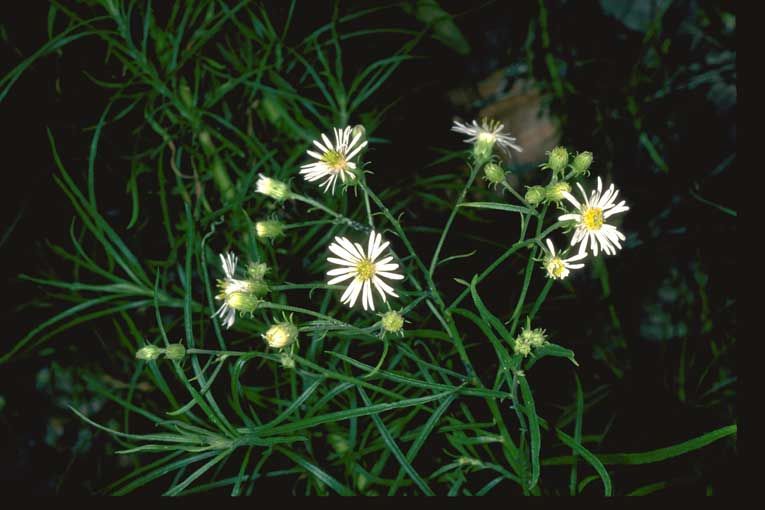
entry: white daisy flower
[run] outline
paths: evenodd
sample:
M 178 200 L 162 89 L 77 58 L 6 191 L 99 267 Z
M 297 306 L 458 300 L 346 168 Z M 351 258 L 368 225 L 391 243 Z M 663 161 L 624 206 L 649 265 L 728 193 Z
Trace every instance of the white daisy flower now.
M 548 237 L 546 243 L 550 253 L 543 259 L 543 264 L 547 272 L 548 278 L 557 279 L 565 279 L 569 274 L 571 269 L 578 269 L 584 267 L 583 263 L 574 264 L 572 263 L 587 257 L 586 253 L 579 253 L 571 257 L 564 259 L 557 255 L 552 241 Z
M 598 255 L 599 250 L 612 255 L 616 253 L 617 249 L 621 249 L 620 241 L 624 241 L 625 237 L 615 226 L 605 223 L 608 218 L 615 214 L 629 210 L 624 200 L 616 204 L 614 203 L 618 194 L 613 184 L 603 193 L 601 180 L 598 176 L 597 190 L 592 190 L 589 200 L 581 185 L 577 183 L 585 203 L 580 203 L 568 192 L 563 192 L 563 196 L 577 209 L 577 213 L 566 214 L 559 217 L 558 221 L 567 221 L 572 220 L 576 222 L 576 229 L 571 241 L 572 246 L 581 242 L 579 252 L 584 253 L 589 242 L 594 257 Z
M 398 297 L 394 289 L 381 279 L 402 280 L 404 276 L 394 272 L 400 266 L 396 263 L 391 263 L 393 256 L 387 256 L 377 260 L 390 243 L 382 241 L 381 235 L 373 231 L 369 235 L 367 251 L 358 243 L 353 243 L 344 237 L 336 236 L 334 240 L 329 246 L 329 250 L 340 258 L 328 257 L 327 261 L 342 267 L 329 270 L 327 274 L 334 277 L 327 284 L 332 285 L 354 278 L 341 297 L 341 302 L 345 303 L 352 308 L 361 293 L 363 309 L 367 310 L 375 310 L 372 287 L 376 289 L 384 301 L 387 302 L 387 295 Z
M 253 294 L 256 290 L 252 281 L 235 279 L 235 275 L 238 259 L 236 255 L 230 252 L 226 254 L 220 254 L 221 264 L 226 278 L 218 280 L 218 287 L 220 291 L 215 300 L 224 301 L 212 317 L 217 316 L 221 318 L 222 325 L 228 329 L 234 324 L 237 311 L 246 312 L 252 312 L 256 309 L 259 299 Z
M 307 154 L 318 161 L 301 166 L 300 174 L 309 182 L 325 179 L 320 185 L 325 193 L 330 187 L 333 195 L 338 177 L 344 183 L 348 180 L 353 180 L 357 177 L 353 172 L 356 168 L 356 164 L 352 160 L 367 144 L 367 140 L 360 141 L 363 134 L 360 129 L 351 140 L 352 127 L 346 127 L 342 129 L 333 128 L 335 140 L 334 145 L 325 134 L 321 134 L 322 142 L 314 139 L 313 144 L 322 151 L 307 150 Z
M 465 140 L 466 143 L 474 143 L 476 152 L 481 154 L 485 157 L 489 156 L 494 145 L 497 144 L 506 155 L 510 156 L 510 148 L 522 153 L 522 148 L 516 144 L 516 138 L 510 135 L 509 132 L 503 132 L 505 125 L 495 120 L 483 118 L 480 126 L 474 119 L 470 125 L 456 121 L 450 130 L 470 136 Z

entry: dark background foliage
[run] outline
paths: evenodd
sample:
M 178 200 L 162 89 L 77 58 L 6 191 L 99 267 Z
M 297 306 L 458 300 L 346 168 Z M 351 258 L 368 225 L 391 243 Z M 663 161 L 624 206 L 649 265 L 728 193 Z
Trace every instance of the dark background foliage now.
M 578 356 L 578 376 L 588 396 L 586 430 L 606 432 L 599 451 L 634 452 L 674 444 L 737 421 L 736 387 L 741 383 L 735 364 L 736 294 L 733 287 L 735 212 L 733 173 L 736 165 L 736 73 L 735 12 L 728 2 L 661 1 L 442 2 L 471 48 L 466 55 L 433 38 L 425 38 L 414 52 L 419 58 L 400 67 L 372 100 L 377 108 L 390 106 L 374 135 L 388 142 L 374 147 L 372 171 L 391 187 L 418 189 L 418 179 L 438 171 L 429 165 L 441 147 L 459 148 L 460 140 L 447 131 L 454 116 L 470 119 L 493 101 L 473 94 L 490 73 L 504 72 L 510 88 L 519 78 L 534 83 L 560 126 L 560 144 L 595 153 L 595 172 L 616 183 L 631 207 L 622 227 L 629 236 L 624 251 L 575 279 L 576 296 L 556 286 L 543 310 L 544 327 Z M 0 104 L 5 175 L 0 263 L 6 304 L 0 312 L 4 326 L 3 352 L 54 311 L 39 298 L 42 289 L 17 275 L 64 274 L 72 269 L 50 252 L 49 243 L 66 244 L 73 210 L 52 180 L 53 164 L 45 130 L 50 128 L 69 168 L 85 168 L 90 139 L 86 134 L 97 121 L 111 92 L 87 78 L 118 75 L 120 70 L 99 41 L 86 37 L 33 64 Z M 87 325 L 64 332 L 49 347 L 17 357 L 0 368 L 0 479 L 8 489 L 39 494 L 89 494 L 101 490 L 126 470 L 109 446 L 110 438 L 73 418 L 65 406 L 71 402 L 101 405 L 85 388 L 79 373 L 110 373 L 113 346 L 101 336 L 102 329 Z M 733 492 L 738 458 L 734 441 L 723 441 L 691 454 L 655 465 L 611 467 L 614 484 L 629 488 L 666 480 L 665 494 L 724 494 Z M 126 157 L 133 150 L 132 129 L 144 120 L 137 114 L 108 132 L 100 150 L 99 199 L 107 219 L 123 226 L 128 221 L 130 200 L 124 190 Z M 46 43 L 47 6 L 42 2 L 5 12 L 0 25 L 2 68 L 4 73 Z M 572 401 L 575 381 L 561 363 L 539 364 L 532 376 L 540 414 L 555 415 Z M 495 254 L 485 247 L 475 256 L 449 268 L 455 276 L 475 273 L 501 253 L 503 239 L 514 239 L 516 225 L 499 230 L 499 213 L 481 226 L 460 217 L 452 232 L 471 232 L 498 241 Z M 497 311 L 508 314 L 518 267 L 511 267 L 481 290 Z M 334 6 L 327 1 L 299 5 L 292 35 L 297 38 L 317 24 L 328 22 Z M 383 58 L 396 49 L 391 40 L 381 37 L 379 45 L 344 47 L 345 72 L 350 74 L 371 56 Z M 406 212 L 421 225 L 440 226 L 446 213 L 413 200 Z M 419 22 L 402 9 L 377 12 L 374 25 L 419 28 Z M 153 245 L 151 225 L 128 240 L 147 257 L 162 258 L 163 249 Z M 471 251 L 471 239 L 455 234 L 449 255 Z M 518 186 L 533 183 L 533 165 L 515 167 Z M 277 20 L 286 15 L 286 2 L 270 2 L 269 11 Z M 426 253 L 435 245 L 436 237 L 424 235 L 416 238 Z M 454 101 L 454 90 L 468 91 L 471 101 Z M 568 472 L 547 469 L 544 477 L 562 476 L 563 486 Z M 359 2 L 348 3 L 340 9 L 359 9 Z M 454 201 L 454 191 L 446 189 L 446 200 Z

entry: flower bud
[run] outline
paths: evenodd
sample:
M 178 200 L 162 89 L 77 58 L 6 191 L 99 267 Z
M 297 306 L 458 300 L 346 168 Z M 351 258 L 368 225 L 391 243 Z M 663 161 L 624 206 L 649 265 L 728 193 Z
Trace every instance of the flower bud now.
M 164 349 L 158 347 L 153 345 L 148 345 L 138 350 L 135 355 L 136 359 L 144 360 L 148 361 L 155 360 L 164 352 Z
M 266 274 L 270 270 L 266 263 L 254 263 L 252 262 L 248 265 L 247 272 L 251 280 L 263 280 Z
M 283 201 L 291 195 L 289 187 L 286 183 L 267 177 L 261 174 L 259 174 L 256 184 L 256 192 L 266 195 L 278 201 Z
M 529 187 L 525 195 L 525 199 L 531 206 L 536 206 L 542 202 L 546 197 L 546 193 L 545 188 L 541 186 L 535 185 L 536 186 Z
M 593 159 L 593 154 L 587 150 L 576 155 L 572 164 L 573 170 L 572 176 L 579 176 L 589 174 L 589 169 L 592 163 Z
M 360 124 L 356 124 L 352 129 L 351 136 L 351 140 L 353 140 L 356 136 L 360 135 L 360 138 L 358 143 L 363 143 L 363 142 L 366 138 L 366 131 L 364 126 Z
M 490 183 L 496 185 L 500 184 L 505 182 L 505 173 L 501 166 L 495 163 L 491 162 L 484 166 L 484 178 Z
M 271 326 L 263 336 L 269 347 L 280 349 L 292 344 L 298 338 L 298 328 L 292 323 L 288 321 L 277 323 Z
M 382 314 L 381 323 L 382 327 L 385 332 L 396 334 L 403 334 L 403 330 L 404 320 L 402 316 L 399 312 L 392 310 Z
M 544 168 L 552 169 L 555 174 L 561 173 L 566 167 L 568 163 L 569 155 L 565 147 L 559 146 L 548 152 L 548 161 L 546 165 L 543 165 Z
M 185 346 L 181 343 L 177 343 L 175 344 L 170 344 L 165 350 L 165 357 L 170 360 L 179 361 L 183 359 L 186 354 L 186 350 Z
M 242 313 L 253 313 L 257 308 L 261 300 L 249 292 L 239 291 L 234 291 L 225 295 L 225 303 L 231 308 Z
M 295 365 L 295 361 L 293 357 L 288 353 L 286 352 L 282 352 L 280 357 L 280 361 L 281 363 L 283 368 L 288 369 L 294 369 Z
M 284 229 L 284 224 L 277 220 L 263 220 L 256 222 L 255 229 L 258 237 L 264 239 L 271 239 L 283 235 Z
M 546 199 L 547 201 L 556 203 L 562 201 L 564 198 L 564 192 L 571 192 L 571 186 L 567 182 L 563 181 L 551 183 L 545 188 Z

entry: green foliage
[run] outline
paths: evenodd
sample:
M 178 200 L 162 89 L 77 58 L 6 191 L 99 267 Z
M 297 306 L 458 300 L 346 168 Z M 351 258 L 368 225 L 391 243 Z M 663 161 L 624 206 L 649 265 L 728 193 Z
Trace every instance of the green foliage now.
M 692 452 L 737 432 L 733 424 L 676 445 L 640 453 L 610 454 L 586 445 L 586 413 L 600 396 L 585 392 L 577 375 L 571 410 L 554 424 L 536 398 L 534 369 L 543 358 L 558 370 L 579 369 L 573 350 L 549 341 L 525 357 L 514 350 L 519 321 L 536 322 L 554 283 L 536 271 L 549 234 L 569 228 L 548 205 L 532 208 L 507 181 L 501 183 L 517 203 L 466 200 L 485 161 L 472 161 L 468 175 L 420 176 L 414 194 L 393 186 L 377 194 L 381 180 L 364 173 L 356 191 L 312 198 L 317 192 L 295 176 L 311 141 L 336 126 L 364 123 L 371 140 L 388 107 L 372 101 L 399 67 L 416 57 L 416 48 L 428 33 L 463 54 L 470 48 L 456 25 L 436 2 L 416 2 L 415 17 L 427 24 L 418 31 L 400 30 L 401 45 L 394 55 L 369 62 L 351 75 L 344 67 L 343 48 L 368 43 L 389 30 L 358 23 L 388 5 L 341 15 L 335 8 L 330 21 L 297 36 L 292 33 L 300 4 L 291 1 L 279 21 L 258 3 L 210 0 L 172 4 L 166 16 L 157 16 L 152 3 L 104 1 L 72 7 L 56 1 L 49 10 L 51 41 L 0 79 L 0 101 L 35 61 L 83 38 L 98 39 L 109 62 L 123 69 L 120 78 L 89 77 L 111 95 L 91 135 L 86 165 L 67 169 L 54 132 L 48 131 L 58 184 L 76 214 L 70 229 L 71 247 L 50 246 L 53 253 L 72 267 L 71 276 L 22 277 L 50 291 L 47 301 L 65 309 L 49 314 L 1 355 L 0 365 L 55 344 L 62 333 L 90 323 L 109 324 L 114 335 L 106 340 L 121 371 L 132 376 L 127 387 L 112 387 L 93 375 L 83 375 L 87 391 L 110 403 L 98 414 L 71 405 L 71 412 L 121 446 L 117 453 L 130 459 L 132 470 L 103 490 L 116 496 L 152 488 L 171 496 L 213 491 L 246 496 L 279 477 L 296 491 L 317 495 L 487 494 L 500 489 L 522 494 L 553 494 L 560 490 L 548 470 L 570 468 L 568 492 L 576 496 L 593 480 L 601 480 L 604 495 L 627 493 L 627 487 L 614 487 L 607 466 L 649 464 Z M 380 317 L 345 308 L 337 300 L 340 287 L 324 284 L 325 248 L 334 237 L 368 231 L 372 225 L 387 235 L 406 278 L 399 291 L 405 325 L 402 338 L 382 338 Z M 268 263 L 269 296 L 247 317 L 238 317 L 232 330 L 224 331 L 215 317 L 219 253 L 231 250 L 247 261 Z M 505 251 L 482 270 L 460 278 L 441 277 L 446 263 L 466 259 L 497 240 L 481 239 L 469 253 L 444 256 L 457 217 L 481 221 L 483 214 L 519 215 L 520 239 L 499 243 Z M 125 151 L 127 169 L 120 183 L 129 196 L 130 216 L 122 226 L 109 219 L 98 193 L 104 142 L 113 126 L 140 118 Z M 411 242 L 415 231 L 402 219 L 415 195 L 448 214 L 430 260 Z M 492 311 L 478 288 L 513 258 L 520 260 L 513 303 L 502 312 Z M 299 347 L 287 354 L 267 349 L 262 337 L 277 312 L 298 317 Z M 297 195 L 283 207 L 254 191 L 259 173 L 293 184 Z M 170 359 L 134 360 L 135 352 L 149 343 L 165 349 L 181 340 L 185 353 Z M 553 93 L 562 98 L 568 91 L 551 52 L 544 54 Z M 265 241 L 257 237 L 255 223 L 273 217 L 285 226 L 281 236 Z M 662 172 L 670 170 L 644 131 L 639 141 Z M 546 50 L 550 46 L 546 10 L 540 1 L 540 25 Z M 563 162 L 549 178 L 576 181 Z M 595 267 L 607 297 L 610 293 L 606 265 Z M 663 481 L 632 490 L 640 495 L 664 488 Z M 468 158 L 467 152 L 449 151 L 439 162 Z M 443 280 L 465 285 L 451 297 Z M 105 424 L 109 413 L 122 412 L 122 421 Z M 148 381 L 153 391 L 136 393 L 139 381 Z M 573 436 L 561 429 L 573 421 Z

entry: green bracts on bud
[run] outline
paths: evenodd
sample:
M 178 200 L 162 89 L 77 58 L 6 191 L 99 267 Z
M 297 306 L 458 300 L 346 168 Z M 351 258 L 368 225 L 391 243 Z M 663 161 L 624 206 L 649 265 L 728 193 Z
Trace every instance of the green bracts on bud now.
M 593 161 L 593 154 L 587 150 L 576 155 L 572 164 L 572 176 L 576 177 L 589 174 L 589 169 Z
M 248 266 L 247 271 L 248 276 L 253 280 L 263 280 L 265 276 L 268 272 L 270 270 L 267 264 L 261 262 L 255 263 L 251 262 Z
M 265 176 L 261 174 L 259 174 L 256 184 L 256 192 L 263 194 L 272 198 L 277 201 L 282 201 L 290 197 L 291 193 L 288 185 L 280 181 Z
M 381 318 L 381 324 L 384 331 L 389 333 L 398 334 L 402 334 L 403 324 L 404 326 L 404 320 L 402 316 L 399 312 L 391 310 L 383 314 Z
M 165 349 L 165 357 L 170 360 L 179 361 L 183 359 L 186 354 L 186 350 L 185 346 L 181 343 L 171 344 Z
M 526 201 L 529 205 L 536 206 L 543 202 L 546 197 L 546 192 L 545 188 L 541 186 L 535 185 L 536 186 L 529 187 L 524 197 Z
M 158 347 L 153 345 L 147 345 L 137 351 L 135 355 L 136 359 L 144 360 L 148 361 L 155 360 L 164 352 L 164 349 Z
M 490 184 L 497 185 L 505 182 L 505 173 L 501 166 L 495 163 L 491 162 L 483 166 L 484 177 Z
M 561 146 L 559 146 L 548 152 L 548 159 L 547 163 L 542 165 L 542 168 L 552 169 L 555 175 L 559 174 L 563 172 L 568 164 L 569 156 L 567 149 Z
M 225 303 L 231 308 L 239 312 L 252 314 L 257 308 L 261 300 L 259 299 L 253 294 L 247 292 L 235 291 L 225 295 Z
M 292 323 L 288 321 L 277 323 L 271 326 L 263 336 L 269 347 L 281 349 L 293 343 L 298 338 L 298 328 Z
M 257 236 L 262 239 L 272 239 L 283 235 L 284 231 L 284 224 L 277 220 L 263 220 L 256 222 L 255 229 Z
M 564 181 L 550 183 L 545 189 L 546 196 L 546 200 L 549 202 L 557 203 L 561 201 L 565 198 L 563 194 L 567 192 L 570 193 L 571 187 L 568 183 Z

